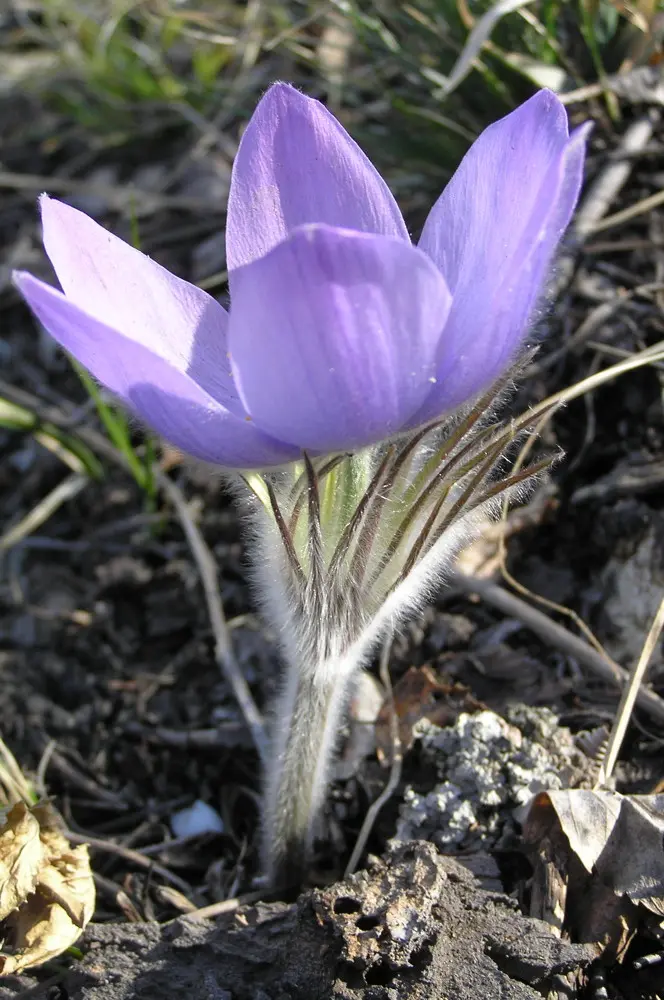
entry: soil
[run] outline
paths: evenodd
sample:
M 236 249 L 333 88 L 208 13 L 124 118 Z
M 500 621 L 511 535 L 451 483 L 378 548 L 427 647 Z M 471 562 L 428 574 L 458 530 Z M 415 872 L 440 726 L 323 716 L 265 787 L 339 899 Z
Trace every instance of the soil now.
M 546 933 L 500 892 L 493 901 L 457 873 L 451 897 L 439 890 L 428 934 L 426 971 L 394 971 L 394 982 L 370 985 L 362 971 L 343 983 L 344 944 L 321 910 L 341 875 L 368 806 L 388 777 L 372 750 L 333 790 L 313 881 L 327 887 L 298 899 L 247 906 L 217 925 L 182 923 L 181 912 L 255 889 L 259 763 L 231 693 L 215 662 L 211 631 L 198 575 L 178 520 L 160 498 L 154 510 L 126 473 L 106 461 L 103 480 L 90 483 L 19 544 L 3 552 L 0 588 L 0 714 L 3 737 L 26 771 L 39 774 L 71 831 L 131 848 L 162 867 L 160 872 L 99 849 L 92 853 L 99 891 L 95 924 L 82 939 L 83 961 L 63 960 L 0 986 L 0 996 L 93 1000 L 151 997 L 303 997 L 538 996 L 549 976 L 587 968 L 588 956 L 558 941 L 556 953 L 538 952 L 548 971 L 538 977 L 494 958 L 511 941 Z M 576 611 L 625 668 L 637 655 L 664 584 L 664 427 L 661 368 L 642 368 L 565 407 L 545 430 L 544 446 L 566 452 L 509 541 L 509 570 L 525 588 Z M 449 588 L 396 642 L 390 666 L 393 684 L 412 666 L 428 666 L 440 680 L 462 684 L 476 701 L 502 714 L 514 703 L 549 707 L 574 733 L 610 723 L 618 701 L 616 690 L 573 659 L 481 601 Z M 516 412 L 613 361 L 663 339 L 664 214 L 652 211 L 573 250 L 574 270 L 537 328 L 542 346 L 510 407 Z M 2 380 L 91 427 L 97 419 L 68 362 L 39 335 L 13 289 L 1 279 L 11 265 L 49 274 L 39 247 L 33 192 L 12 191 L 0 206 L 0 293 Z M 258 704 L 266 710 L 279 680 L 274 641 L 255 616 L 247 579 L 244 538 L 231 500 L 211 473 L 184 465 L 171 455 L 170 473 L 197 503 L 200 525 L 217 561 L 219 587 L 238 660 Z M 30 512 L 68 474 L 65 466 L 30 435 L 0 430 L 0 503 L 6 528 Z M 222 215 L 166 206 L 141 222 L 142 248 L 184 277 L 200 276 L 201 245 L 221 229 Z M 622 754 L 618 786 L 624 792 L 650 792 L 662 777 L 662 722 L 638 711 Z M 8 121 L 3 159 L 6 170 L 61 175 L 72 150 L 58 160 L 24 138 L 23 121 Z M 175 843 L 168 822 L 174 812 L 200 798 L 222 817 L 223 833 Z M 650 156 L 635 160 L 627 198 L 633 203 L 661 184 L 661 125 Z M 405 756 L 403 785 L 373 831 L 368 850 L 380 857 L 394 831 L 396 809 L 417 760 Z M 637 981 L 617 966 L 606 971 L 616 999 L 655 996 L 654 972 Z M 458 900 L 460 958 L 476 976 L 457 988 L 448 953 L 452 900 Z M 509 892 L 526 882 L 530 869 L 516 842 L 500 864 Z M 588 169 L 592 177 L 604 168 L 619 138 L 599 124 Z M 88 207 L 106 225 L 127 236 L 127 224 L 107 203 Z M 664 667 L 660 651 L 648 676 L 653 690 L 664 697 Z M 573 333 L 610 302 L 591 336 L 575 344 Z M 454 863 L 417 848 L 448 881 Z M 499 923 L 471 931 L 478 912 Z M 123 178 L 135 168 L 129 162 L 110 165 Z M 169 150 L 167 168 L 182 156 L 176 143 Z M 638 934 L 634 953 L 653 948 Z M 492 935 L 498 943 L 489 958 L 486 943 Z

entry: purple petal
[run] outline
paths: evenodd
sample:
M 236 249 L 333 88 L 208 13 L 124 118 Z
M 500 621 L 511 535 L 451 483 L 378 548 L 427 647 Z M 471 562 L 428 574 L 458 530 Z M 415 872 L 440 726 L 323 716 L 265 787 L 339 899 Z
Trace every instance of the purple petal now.
M 45 195 L 41 199 L 44 245 L 67 299 L 87 313 L 155 353 L 181 371 L 186 372 L 208 392 L 230 409 L 237 408 L 236 396 L 230 375 L 226 344 L 227 314 L 223 307 L 204 291 L 172 274 L 166 269 L 106 230 L 80 211 Z
M 425 254 L 401 240 L 310 224 L 295 231 L 266 256 L 234 273 L 229 338 L 233 369 L 241 399 L 259 428 L 271 435 L 313 451 L 342 450 L 361 446 L 396 434 L 422 404 L 434 379 L 437 346 L 451 301 L 443 278 Z
M 57 290 L 24 272 L 15 272 L 14 280 L 30 306 L 49 333 L 105 386 L 138 413 L 150 426 L 182 450 L 202 460 L 231 467 L 248 468 L 279 464 L 297 457 L 297 451 L 270 439 L 255 428 L 249 419 L 235 417 L 187 375 L 143 345 L 86 313 Z
M 245 131 L 234 163 L 228 207 L 226 242 L 228 267 L 231 271 L 262 256 L 283 240 L 297 226 L 308 223 L 322 223 L 364 232 L 398 237 L 410 242 L 407 230 L 399 209 L 385 182 L 359 147 L 336 119 L 323 105 L 285 84 L 275 84 L 267 92 L 258 105 Z
M 569 138 L 566 111 L 552 92 L 541 91 L 511 114 L 488 128 L 473 145 L 428 217 L 419 245 L 436 263 L 447 281 L 454 300 L 441 342 L 436 385 L 418 419 L 425 420 L 468 399 L 493 381 L 515 356 L 525 337 L 555 250 L 573 213 L 581 186 L 587 129 L 582 128 Z

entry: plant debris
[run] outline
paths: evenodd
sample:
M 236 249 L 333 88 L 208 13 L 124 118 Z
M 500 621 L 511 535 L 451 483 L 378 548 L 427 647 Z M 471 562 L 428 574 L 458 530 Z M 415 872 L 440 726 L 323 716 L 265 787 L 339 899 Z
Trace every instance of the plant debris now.
M 41 964 L 67 950 L 79 937 L 92 917 L 95 906 L 95 890 L 87 846 L 72 847 L 60 830 L 57 816 L 49 804 L 30 807 L 21 800 L 4 813 L 4 822 L 0 831 L 0 919 L 3 923 L 5 942 L 0 957 L 0 974 L 18 973 Z

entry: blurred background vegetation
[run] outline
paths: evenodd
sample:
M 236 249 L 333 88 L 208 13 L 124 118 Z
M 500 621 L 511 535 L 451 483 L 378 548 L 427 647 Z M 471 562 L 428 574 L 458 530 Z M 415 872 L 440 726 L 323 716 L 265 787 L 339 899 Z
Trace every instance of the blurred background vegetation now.
M 9 171 L 22 142 L 38 143 L 48 171 L 71 177 L 87 175 L 92 161 L 114 163 L 124 154 L 126 167 L 159 158 L 159 149 L 172 151 L 174 142 L 192 141 L 230 161 L 240 128 L 269 82 L 282 77 L 328 102 L 391 180 L 405 207 L 417 219 L 478 131 L 543 85 L 568 94 L 595 82 L 604 87 L 608 76 L 659 59 L 664 12 L 661 0 L 502 0 L 496 5 L 483 0 L 363 0 L 248 0 L 9 0 L 0 11 L 0 97 L 13 96 L 43 109 L 44 115 L 30 115 L 11 124 L 3 121 L 1 161 Z M 619 112 L 606 88 L 603 109 L 614 120 Z M 161 191 L 172 189 L 174 178 L 162 178 Z

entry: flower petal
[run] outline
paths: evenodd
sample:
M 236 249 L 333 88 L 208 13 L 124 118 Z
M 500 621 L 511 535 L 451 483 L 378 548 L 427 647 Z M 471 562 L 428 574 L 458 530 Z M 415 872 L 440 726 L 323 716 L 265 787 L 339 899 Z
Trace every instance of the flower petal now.
M 227 313 L 220 304 L 204 291 L 176 276 L 99 225 L 83 213 L 44 194 L 41 199 L 44 245 L 65 294 L 70 302 L 188 374 L 208 392 L 230 409 L 239 409 L 230 375 L 226 345 Z
M 266 256 L 234 273 L 229 338 L 231 361 L 241 399 L 259 428 L 280 439 L 313 451 L 342 450 L 362 446 L 396 434 L 425 399 L 434 377 L 437 344 L 449 309 L 450 297 L 443 278 L 425 254 L 399 239 L 353 232 L 312 224 L 298 229 Z
M 114 393 L 160 434 L 184 451 L 205 461 L 236 468 L 249 468 L 280 464 L 298 456 L 297 450 L 272 440 L 255 428 L 248 418 L 237 418 L 210 396 L 192 379 L 146 347 L 85 312 L 56 289 L 38 280 L 26 272 L 14 272 L 15 283 L 42 324 L 61 346 L 79 360 L 105 386 Z
M 231 271 L 262 256 L 283 240 L 297 226 L 308 223 L 322 223 L 365 232 L 399 237 L 410 242 L 407 230 L 399 209 L 386 184 L 369 160 L 333 115 L 321 104 L 288 85 L 279 83 L 272 86 L 259 103 L 243 135 L 233 167 L 228 207 L 226 242 L 228 267 Z
M 569 138 L 565 108 L 552 92 L 541 91 L 510 115 L 486 129 L 471 148 L 428 217 L 419 245 L 435 262 L 448 282 L 454 301 L 441 342 L 436 386 L 418 419 L 424 420 L 461 403 L 492 382 L 510 362 L 522 343 L 541 292 L 549 264 L 573 212 L 581 186 L 587 129 L 582 128 Z

